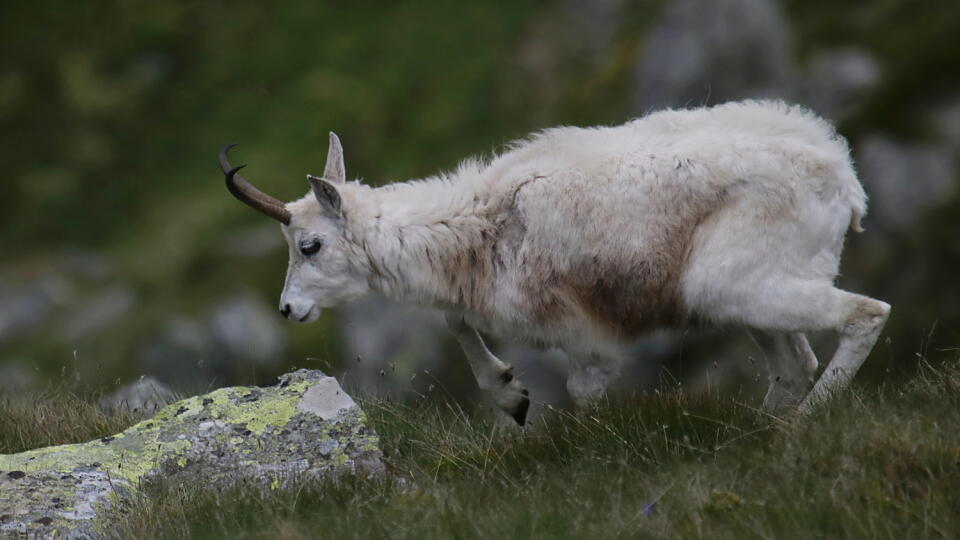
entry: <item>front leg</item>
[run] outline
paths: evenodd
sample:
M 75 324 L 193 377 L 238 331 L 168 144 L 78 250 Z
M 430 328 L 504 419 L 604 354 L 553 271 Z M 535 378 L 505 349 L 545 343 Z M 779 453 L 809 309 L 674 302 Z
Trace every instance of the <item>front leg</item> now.
M 447 313 L 447 325 L 462 348 L 480 388 L 490 392 L 494 402 L 520 425 L 524 425 L 530 402 L 528 392 L 512 372 L 512 366 L 501 361 L 488 350 L 478 332 L 464 321 L 461 314 Z

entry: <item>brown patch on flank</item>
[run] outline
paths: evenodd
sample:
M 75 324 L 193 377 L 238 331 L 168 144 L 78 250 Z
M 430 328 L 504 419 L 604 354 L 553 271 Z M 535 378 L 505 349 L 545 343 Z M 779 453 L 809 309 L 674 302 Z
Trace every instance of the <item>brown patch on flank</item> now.
M 685 311 L 679 291 L 679 284 L 686 258 L 680 255 L 686 245 L 674 247 L 675 252 L 664 257 L 640 257 L 632 264 L 621 261 L 606 261 L 594 259 L 577 267 L 565 280 L 565 284 L 578 307 L 598 326 L 619 337 L 632 337 L 654 329 L 674 326 L 683 322 Z
M 600 329 L 619 338 L 635 337 L 649 331 L 682 325 L 687 322 L 688 314 L 682 298 L 680 283 L 686 270 L 692 246 L 694 233 L 726 200 L 726 192 L 720 192 L 716 196 L 698 201 L 699 203 L 673 209 L 677 213 L 666 228 L 647 241 L 643 248 L 632 252 L 611 250 L 608 246 L 599 254 L 573 264 L 571 271 L 561 278 L 562 285 L 579 310 Z

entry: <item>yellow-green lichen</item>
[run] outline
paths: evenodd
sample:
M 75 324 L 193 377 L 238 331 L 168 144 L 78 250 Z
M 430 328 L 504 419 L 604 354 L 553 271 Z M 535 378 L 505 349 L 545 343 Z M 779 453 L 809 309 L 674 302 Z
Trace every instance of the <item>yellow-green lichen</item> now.
M 281 392 L 267 393 L 255 388 L 238 387 L 221 389 L 204 396 L 192 397 L 164 407 L 152 418 L 143 421 L 115 436 L 86 443 L 44 448 L 13 455 L 0 455 L 0 470 L 38 471 L 43 470 L 68 472 L 80 467 L 89 467 L 95 464 L 117 477 L 136 483 L 141 476 L 157 466 L 158 460 L 174 458 L 178 465 L 186 461 L 181 457 L 191 444 L 189 437 L 163 441 L 163 432 L 177 432 L 176 426 L 188 422 L 207 408 L 211 417 L 232 424 L 244 425 L 253 434 L 262 435 L 268 426 L 283 427 L 298 413 L 297 404 L 300 397 L 316 381 L 304 380 L 292 383 Z M 231 444 L 240 446 L 244 441 L 244 437 L 234 436 L 228 439 Z M 219 433 L 215 436 L 220 443 L 228 436 Z
M 89 467 L 95 464 L 117 477 L 136 483 L 143 474 L 156 467 L 159 455 L 166 459 L 180 455 L 192 444 L 187 437 L 166 442 L 159 439 L 162 431 L 175 431 L 173 427 L 187 422 L 203 410 L 203 399 L 207 400 L 212 411 L 220 412 L 219 417 L 232 424 L 244 424 L 253 434 L 262 435 L 267 426 L 283 426 L 297 413 L 296 402 L 312 381 L 308 380 L 292 384 L 280 395 L 268 394 L 257 400 L 244 401 L 244 397 L 257 389 L 241 388 L 227 388 L 216 391 L 206 396 L 189 398 L 165 407 L 152 418 L 141 422 L 115 436 L 80 444 L 64 445 L 33 450 L 14 455 L 0 455 L 0 470 L 38 471 L 43 470 L 68 472 L 80 467 Z M 242 444 L 243 438 L 231 437 L 230 443 Z
M 47 522 L 45 515 L 55 516 L 49 526 L 56 528 L 66 521 L 90 519 L 79 515 L 91 515 L 140 489 L 143 482 L 162 474 L 166 477 L 188 479 L 201 475 L 214 481 L 244 475 L 262 479 L 266 488 L 277 489 L 283 480 L 278 474 L 311 470 L 321 472 L 353 462 L 362 455 L 365 462 L 378 463 L 377 437 L 365 424 L 365 418 L 357 409 L 333 419 L 299 408 L 305 393 L 325 377 L 317 372 L 298 372 L 272 388 L 227 388 L 166 406 L 154 416 L 114 436 L 84 443 L 33 450 L 15 455 L 0 455 L 0 471 L 13 471 L 19 473 L 11 478 L 24 488 L 40 487 L 30 493 L 56 493 L 29 507 Z M 0 490 L 0 510 L 22 504 L 23 496 L 5 485 Z M 36 509 L 54 499 L 68 503 L 51 510 Z
M 245 424 L 250 431 L 258 435 L 262 435 L 267 426 L 283 426 L 298 412 L 297 405 L 304 392 L 316 381 L 302 381 L 290 385 L 285 391 L 286 396 L 281 396 L 274 399 L 260 401 L 259 403 L 244 403 L 237 407 L 236 414 L 232 416 L 233 421 Z M 290 399 L 291 395 L 297 399 Z

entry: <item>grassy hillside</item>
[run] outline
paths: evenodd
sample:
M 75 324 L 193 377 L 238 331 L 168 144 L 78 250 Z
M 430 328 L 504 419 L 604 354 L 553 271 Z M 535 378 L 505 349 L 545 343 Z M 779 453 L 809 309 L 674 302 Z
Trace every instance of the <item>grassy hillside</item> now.
M 167 487 L 127 509 L 126 518 L 118 524 L 118 537 L 343 538 L 393 537 L 400 538 L 544 537 L 795 538 L 928 538 L 955 537 L 960 531 L 960 386 L 960 362 L 935 367 L 925 365 L 917 376 L 901 385 L 847 392 L 808 419 L 770 418 L 736 399 L 655 394 L 603 405 L 585 413 L 554 411 L 525 431 L 502 427 L 490 416 L 474 417 L 443 402 L 424 402 L 410 406 L 368 401 L 364 406 L 380 434 L 394 477 L 383 482 L 348 478 L 338 483 L 310 484 L 264 494 L 245 487 L 215 492 L 198 485 Z M 37 445 L 105 434 L 132 419 L 104 416 L 94 412 L 66 415 L 66 409 L 84 411 L 83 398 L 58 393 L 32 400 L 33 408 L 6 402 L 0 411 L 0 451 L 13 452 Z M 49 425 L 41 409 L 72 420 Z

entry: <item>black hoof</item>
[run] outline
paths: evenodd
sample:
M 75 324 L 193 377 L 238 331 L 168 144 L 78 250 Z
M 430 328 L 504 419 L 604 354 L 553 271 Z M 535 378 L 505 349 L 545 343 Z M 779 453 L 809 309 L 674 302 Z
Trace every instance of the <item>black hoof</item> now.
M 530 403 L 528 389 L 523 389 L 521 393 L 523 397 L 522 400 L 515 409 L 511 416 L 516 421 L 518 425 L 523 426 L 525 425 L 526 417 Z

